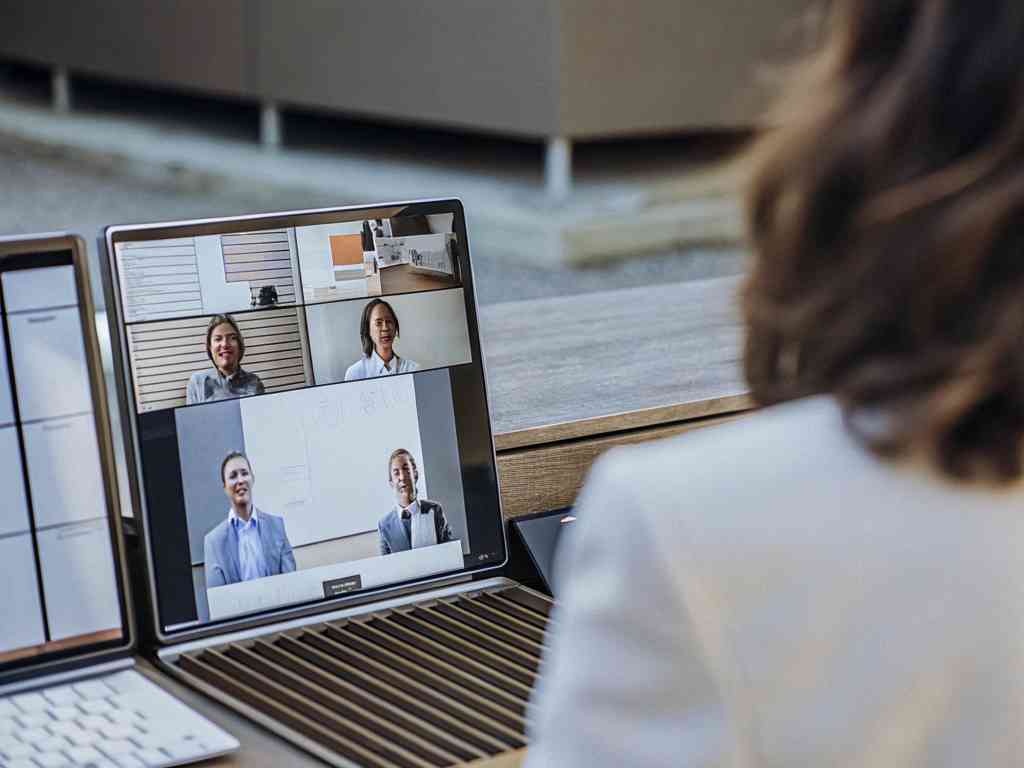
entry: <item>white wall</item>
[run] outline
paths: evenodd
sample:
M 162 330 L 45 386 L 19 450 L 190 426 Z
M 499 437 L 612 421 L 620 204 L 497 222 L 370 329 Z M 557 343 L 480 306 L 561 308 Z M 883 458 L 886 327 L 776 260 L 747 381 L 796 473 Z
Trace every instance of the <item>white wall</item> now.
M 225 276 L 223 252 L 219 235 L 195 237 L 196 256 L 202 293 L 204 312 L 210 315 L 251 309 L 251 293 L 247 282 L 228 283 Z
M 404 447 L 419 458 L 423 457 L 413 376 L 398 376 L 333 386 L 296 390 L 267 397 L 253 397 L 239 400 L 245 449 L 254 470 L 253 500 L 258 508 L 284 517 L 290 543 L 298 546 L 375 530 L 378 521 L 395 503 L 388 479 L 388 457 L 393 450 Z M 423 498 L 429 496 L 427 468 L 421 467 L 418 487 Z
M 400 336 L 394 346 L 399 356 L 414 360 L 423 369 L 470 362 L 471 358 L 463 288 L 382 297 L 394 308 L 400 322 Z M 359 335 L 359 327 L 363 308 L 370 301 L 355 300 L 320 304 L 306 307 L 310 349 L 315 379 L 318 384 L 343 381 L 346 369 L 363 356 Z
M 362 220 L 356 221 L 319 225 L 295 227 L 295 235 L 304 292 L 319 289 L 335 287 L 334 271 L 329 238 L 333 235 L 345 235 L 360 234 L 362 230 Z

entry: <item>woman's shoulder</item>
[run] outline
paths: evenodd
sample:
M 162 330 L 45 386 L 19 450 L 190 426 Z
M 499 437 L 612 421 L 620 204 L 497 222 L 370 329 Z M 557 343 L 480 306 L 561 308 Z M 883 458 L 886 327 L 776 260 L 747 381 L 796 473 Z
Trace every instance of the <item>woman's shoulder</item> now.
M 365 366 L 368 359 L 366 356 L 362 356 L 354 362 L 346 369 L 345 380 L 349 380 L 357 378 L 365 378 Z
M 729 422 L 709 427 L 700 427 L 669 438 L 613 449 L 604 455 L 596 467 L 602 472 L 633 478 L 660 475 L 668 470 L 684 470 L 688 486 L 714 472 L 716 485 L 727 479 L 719 473 L 724 469 L 772 472 L 775 465 L 791 463 L 794 455 L 805 455 L 828 445 L 833 461 L 837 458 L 835 448 L 841 448 L 840 454 L 860 450 L 846 433 L 840 408 L 830 397 L 809 398 L 740 415 Z
M 840 408 L 830 398 L 811 398 L 742 415 L 728 423 L 692 430 L 664 440 L 611 449 L 595 463 L 587 483 L 592 493 L 615 506 L 628 507 L 633 518 L 649 517 L 647 524 L 657 529 L 666 524 L 678 525 L 691 515 L 702 524 L 710 515 L 724 522 L 727 518 L 748 514 L 751 508 L 786 507 L 786 496 L 814 497 L 836 475 L 862 477 L 872 473 L 871 464 L 877 462 L 846 433 Z

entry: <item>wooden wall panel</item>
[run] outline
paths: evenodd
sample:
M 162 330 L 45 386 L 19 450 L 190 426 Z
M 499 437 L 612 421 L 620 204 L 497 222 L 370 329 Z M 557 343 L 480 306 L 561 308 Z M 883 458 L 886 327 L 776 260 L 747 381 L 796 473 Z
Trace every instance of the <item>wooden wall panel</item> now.
M 132 325 L 128 330 L 132 373 L 139 412 L 185 405 L 187 384 L 193 373 L 213 368 L 205 349 L 205 336 L 208 320 L 205 316 Z M 301 309 L 292 307 L 239 313 L 234 316 L 245 340 L 244 369 L 259 376 L 268 392 L 281 391 L 313 383 L 308 360 L 308 346 Z
M 296 303 L 296 283 L 293 267 L 293 256 L 287 230 L 273 230 L 222 236 L 221 240 L 224 262 L 225 278 L 227 282 L 248 282 L 251 288 L 275 286 L 280 304 Z

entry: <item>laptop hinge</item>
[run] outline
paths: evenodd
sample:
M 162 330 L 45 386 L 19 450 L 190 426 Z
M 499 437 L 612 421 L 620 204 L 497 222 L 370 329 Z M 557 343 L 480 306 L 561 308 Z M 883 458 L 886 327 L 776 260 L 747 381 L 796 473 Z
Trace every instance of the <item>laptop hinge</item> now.
M 157 658 L 167 663 L 180 655 L 227 643 L 242 641 L 274 633 L 306 626 L 399 607 L 426 599 L 438 599 L 468 592 L 512 586 L 516 583 L 504 577 L 495 577 L 484 580 L 475 581 L 468 575 L 453 579 L 440 586 L 435 583 L 429 588 L 395 590 L 383 598 L 379 594 L 370 600 L 334 611 L 318 613 L 232 633 L 221 634 L 165 647 L 157 650 Z
M 134 665 L 134 658 L 130 656 L 107 662 L 94 664 L 54 674 L 29 678 L 5 685 L 0 687 L 0 697 L 29 689 L 42 688 L 78 680 L 84 677 L 105 674 L 130 668 Z

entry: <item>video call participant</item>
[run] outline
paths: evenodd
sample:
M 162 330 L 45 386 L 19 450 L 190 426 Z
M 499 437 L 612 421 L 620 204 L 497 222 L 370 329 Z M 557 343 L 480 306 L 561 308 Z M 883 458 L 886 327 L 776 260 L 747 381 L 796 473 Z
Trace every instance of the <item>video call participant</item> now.
M 399 448 L 390 455 L 388 466 L 388 481 L 396 498 L 396 505 L 378 523 L 379 542 L 381 555 L 444 543 L 455 539 L 440 504 L 426 499 L 417 499 L 418 468 L 414 457 L 407 449 Z
M 186 404 L 202 403 L 265 393 L 265 388 L 258 376 L 241 369 L 241 363 L 245 349 L 244 339 L 235 320 L 228 315 L 215 315 L 211 319 L 206 332 L 206 353 L 215 367 L 209 370 L 193 373 L 187 386 Z
M 352 364 L 346 371 L 345 381 L 350 381 L 416 371 L 420 367 L 416 362 L 399 357 L 394 350 L 394 341 L 398 339 L 400 330 L 398 318 L 391 305 L 383 299 L 373 299 L 364 308 L 360 324 L 360 336 L 364 357 Z
M 230 452 L 221 463 L 221 479 L 230 504 L 227 518 L 206 534 L 204 541 L 204 563 L 207 588 L 215 587 L 295 571 L 296 563 L 282 518 L 259 510 L 251 501 L 255 475 L 246 456 L 239 452 Z

